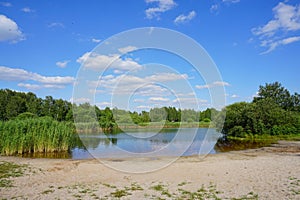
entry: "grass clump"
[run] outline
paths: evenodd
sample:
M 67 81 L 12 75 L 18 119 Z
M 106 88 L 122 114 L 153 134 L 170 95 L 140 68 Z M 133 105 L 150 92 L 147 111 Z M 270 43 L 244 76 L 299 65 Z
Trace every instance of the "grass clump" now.
M 132 194 L 128 192 L 124 189 L 120 189 L 122 190 L 117 189 L 117 190 L 111 193 L 111 196 L 117 198 L 119 198 L 130 195 Z
M 65 152 L 70 150 L 76 143 L 78 137 L 75 133 L 75 128 L 72 122 L 59 122 L 49 117 L 43 117 L 41 118 L 33 118 L 21 120 L 12 120 L 5 122 L 0 122 L 0 154 L 5 155 L 11 155 L 29 153 L 36 153 L 59 152 Z
M 12 180 L 10 180 L 10 178 L 15 177 L 19 177 L 25 174 L 24 173 L 24 172 L 26 165 L 20 165 L 10 162 L 4 161 L 0 161 L 0 187 L 13 187 Z
M 172 197 L 172 195 L 171 195 L 166 187 L 167 186 L 165 186 L 161 184 L 156 184 L 158 185 L 155 185 L 149 188 L 154 190 L 162 193 L 160 194 L 168 197 Z

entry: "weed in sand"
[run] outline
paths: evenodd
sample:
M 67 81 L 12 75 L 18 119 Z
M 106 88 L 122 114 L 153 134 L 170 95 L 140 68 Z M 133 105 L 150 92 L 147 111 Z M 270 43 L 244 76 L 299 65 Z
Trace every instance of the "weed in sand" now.
M 11 180 L 8 178 L 14 177 L 18 177 L 24 175 L 25 167 L 26 169 L 27 165 L 20 165 L 10 162 L 4 161 L 0 161 L 0 187 L 13 187 L 12 180 Z
M 116 198 L 119 198 L 130 195 L 132 194 L 130 193 L 125 190 L 120 190 L 118 189 L 114 192 L 110 193 L 110 195 Z

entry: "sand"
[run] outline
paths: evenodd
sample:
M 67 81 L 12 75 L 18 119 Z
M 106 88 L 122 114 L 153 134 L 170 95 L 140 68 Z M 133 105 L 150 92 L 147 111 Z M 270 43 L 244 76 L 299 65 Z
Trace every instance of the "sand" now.
M 182 157 L 168 166 L 152 172 L 138 174 L 121 172 L 110 168 L 95 159 L 87 160 L 37 159 L 10 157 L 0 157 L 0 161 L 7 161 L 19 164 L 27 164 L 27 168 L 24 176 L 12 178 L 14 187 L 0 187 L 0 199 L 119 199 L 163 199 L 214 199 L 218 198 L 223 199 L 300 199 L 300 142 L 288 142 L 282 141 L 270 147 L 210 155 L 200 159 L 198 156 Z M 146 166 L 158 166 L 171 158 L 122 159 L 106 160 L 106 164 L 123 167 L 130 166 L 136 166 L 138 170 Z M 129 172 L 135 170 L 131 168 Z

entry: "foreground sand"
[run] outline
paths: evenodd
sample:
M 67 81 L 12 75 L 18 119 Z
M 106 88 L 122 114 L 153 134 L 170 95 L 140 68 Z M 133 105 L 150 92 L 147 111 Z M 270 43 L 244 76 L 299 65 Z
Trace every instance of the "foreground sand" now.
M 119 199 L 162 199 L 214 199 L 218 198 L 223 199 L 300 199 L 300 142 L 282 142 L 271 147 L 266 147 L 258 149 L 210 155 L 201 160 L 199 157 L 182 157 L 174 163 L 167 167 L 151 173 L 136 174 L 120 172 L 107 167 L 95 160 L 78 160 L 36 159 L 9 157 L 0 157 L 0 161 L 8 161 L 20 164 L 28 164 L 29 168 L 24 176 L 13 178 L 13 183 L 15 187 L 7 188 L 0 188 L 0 199 Z M 142 165 L 154 165 L 168 158 L 136 160 L 132 159 L 120 160 L 111 160 L 110 163 L 122 163 L 123 166 Z

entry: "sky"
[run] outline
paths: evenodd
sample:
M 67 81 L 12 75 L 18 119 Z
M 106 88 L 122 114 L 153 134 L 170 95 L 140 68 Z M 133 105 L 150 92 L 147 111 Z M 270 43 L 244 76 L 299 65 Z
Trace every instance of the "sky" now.
M 292 93 L 300 93 L 299 75 L 300 71 L 300 0 L 294 0 L 205 0 L 201 1 L 197 0 L 86 0 L 53 0 L 49 1 L 27 0 L 0 0 L 0 87 L 25 92 L 33 92 L 43 99 L 47 95 L 79 103 L 87 101 L 102 108 L 107 106 L 139 111 L 162 106 L 174 106 L 183 108 L 204 109 L 213 105 L 212 89 L 225 88 L 224 96 L 226 105 L 236 102 L 249 101 L 256 95 L 259 85 L 278 81 Z M 157 49 L 141 49 L 128 39 L 123 46 L 114 46 L 108 41 L 115 35 L 134 29 L 138 29 L 146 27 L 151 31 L 160 28 L 182 34 L 199 44 L 211 59 L 212 63 L 206 67 L 216 67 L 221 79 L 213 80 L 203 76 L 191 62 L 173 53 Z M 81 74 L 86 72 L 98 79 L 85 76 L 86 92 L 77 94 L 78 84 L 84 83 L 78 80 Z M 100 50 L 105 45 L 112 50 L 108 53 Z M 198 53 L 194 48 L 185 51 L 189 54 Z M 174 44 L 184 45 L 185 41 L 174 40 Z M 140 35 L 139 41 L 145 39 Z M 103 66 L 108 66 L 105 71 Z M 166 41 L 162 39 L 162 44 Z

